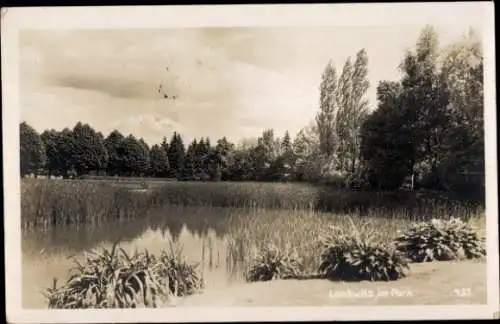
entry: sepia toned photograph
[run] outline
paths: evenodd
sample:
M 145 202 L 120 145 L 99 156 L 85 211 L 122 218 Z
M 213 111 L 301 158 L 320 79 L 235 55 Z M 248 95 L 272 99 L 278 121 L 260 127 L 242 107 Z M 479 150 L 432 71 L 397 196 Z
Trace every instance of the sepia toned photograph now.
M 367 319 L 460 318 L 498 318 L 498 225 L 493 5 L 465 3 L 460 4 L 294 5 L 155 7 L 12 8 L 2 9 L 2 62 L 4 170 L 7 304 L 8 320 L 18 322 L 146 321 L 309 320 Z

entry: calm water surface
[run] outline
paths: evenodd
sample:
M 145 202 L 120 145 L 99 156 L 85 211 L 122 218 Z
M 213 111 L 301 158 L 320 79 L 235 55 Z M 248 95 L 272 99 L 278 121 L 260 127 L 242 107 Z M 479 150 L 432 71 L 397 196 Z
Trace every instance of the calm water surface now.
M 120 246 L 128 252 L 132 253 L 136 250 L 146 249 L 153 253 L 158 253 L 162 250 L 168 250 L 170 240 L 182 247 L 183 253 L 187 258 L 188 262 L 199 263 L 206 283 L 206 289 L 219 289 L 243 280 L 242 272 L 231 267 L 232 262 L 227 261 L 227 246 L 229 237 L 227 231 L 227 222 L 235 213 L 240 215 L 244 212 L 238 209 L 220 208 L 175 208 L 156 212 L 143 218 L 127 221 L 108 223 L 95 228 L 59 228 L 48 232 L 34 231 L 22 233 L 22 260 L 23 308 L 46 308 L 46 302 L 41 292 L 52 285 L 54 277 L 58 278 L 59 283 L 65 282 L 69 270 L 73 264 L 69 256 L 81 256 L 85 250 L 103 247 L 110 248 L 115 240 L 120 239 Z

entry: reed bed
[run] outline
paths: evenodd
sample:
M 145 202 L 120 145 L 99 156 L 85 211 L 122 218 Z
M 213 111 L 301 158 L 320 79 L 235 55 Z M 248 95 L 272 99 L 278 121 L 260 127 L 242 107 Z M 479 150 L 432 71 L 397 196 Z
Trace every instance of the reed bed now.
M 21 183 L 21 212 L 23 228 L 47 228 L 70 225 L 97 225 L 109 221 L 144 217 L 152 212 L 173 206 L 181 206 L 212 208 L 224 207 L 249 209 L 321 211 L 370 217 L 374 214 L 393 219 L 398 218 L 415 221 L 420 221 L 445 215 L 469 218 L 482 209 L 484 204 L 476 201 L 459 201 L 443 194 L 420 192 L 357 192 L 327 188 L 295 183 L 225 182 L 166 182 L 162 185 L 139 192 L 135 192 L 110 181 L 86 180 L 67 180 L 23 179 Z
M 423 215 L 427 217 L 431 214 L 439 215 L 447 212 L 453 214 L 473 211 L 485 204 L 480 201 L 474 200 L 461 200 L 451 194 L 432 192 L 408 192 L 403 191 L 391 192 L 354 191 L 299 183 L 231 182 L 170 182 L 152 192 L 152 198 L 153 204 L 162 206 L 167 205 L 200 206 L 278 209 L 291 210 L 295 209 L 324 211 L 338 213 L 345 213 L 368 214 L 374 209 L 406 218 L 417 218 Z
M 314 187 L 296 184 L 280 183 L 236 182 L 172 182 L 165 185 L 152 193 L 153 204 L 164 206 L 165 205 L 198 206 L 228 207 L 249 208 L 274 208 L 283 209 L 306 208 L 312 207 L 316 205 L 317 192 Z
M 45 229 L 59 226 L 74 225 L 98 225 L 110 219 L 127 219 L 135 217 L 150 208 L 149 202 L 145 197 L 124 188 L 117 187 L 105 182 L 68 180 L 23 179 L 21 183 L 21 216 L 23 228 Z

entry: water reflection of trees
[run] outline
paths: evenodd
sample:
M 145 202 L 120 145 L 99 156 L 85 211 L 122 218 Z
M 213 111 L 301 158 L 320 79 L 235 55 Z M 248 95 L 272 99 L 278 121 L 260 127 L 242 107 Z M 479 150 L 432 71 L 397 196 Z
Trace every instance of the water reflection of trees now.
M 23 251 L 38 250 L 48 246 L 53 252 L 70 250 L 71 253 L 78 253 L 92 248 L 99 244 L 120 241 L 131 241 L 139 237 L 148 230 L 158 231 L 166 238 L 169 233 L 174 243 L 178 242 L 184 226 L 192 236 L 207 237 L 210 231 L 214 231 L 216 238 L 223 238 L 227 232 L 228 220 L 232 210 L 226 208 L 212 209 L 208 208 L 172 207 L 167 207 L 151 211 L 148 215 L 126 220 L 103 223 L 98 226 L 59 226 L 46 230 L 23 230 Z
M 162 237 L 167 237 L 166 232 L 168 231 L 173 242 L 176 243 L 179 241 L 180 235 L 182 230 L 184 226 L 184 221 L 180 219 L 172 219 L 168 222 L 164 222 L 161 226 Z
M 129 219 L 131 220 L 115 221 L 100 224 L 99 226 L 58 226 L 45 231 L 35 230 L 22 230 L 23 240 L 23 250 L 41 249 L 49 246 L 52 251 L 69 250 L 73 253 L 77 253 L 82 251 L 91 249 L 98 244 L 107 243 L 112 243 L 118 241 L 131 241 L 137 238 L 148 229 L 148 223 L 143 219 Z
M 228 208 L 219 208 L 215 209 L 207 208 L 196 208 L 184 207 L 182 208 L 168 208 L 156 211 L 151 221 L 151 228 L 160 230 L 164 236 L 168 229 L 174 241 L 178 240 L 184 225 L 189 233 L 196 237 L 204 237 L 208 236 L 210 231 L 214 231 L 217 238 L 222 238 L 227 233 L 228 225 L 228 221 L 232 210 Z

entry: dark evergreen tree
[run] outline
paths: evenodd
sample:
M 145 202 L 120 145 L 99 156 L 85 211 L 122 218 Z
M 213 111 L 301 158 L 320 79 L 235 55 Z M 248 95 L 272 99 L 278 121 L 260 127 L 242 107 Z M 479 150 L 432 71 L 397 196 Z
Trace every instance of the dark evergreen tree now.
M 57 150 L 60 160 L 60 171 L 62 175 L 65 179 L 75 175 L 75 168 L 73 164 L 73 149 L 75 145 L 75 140 L 73 136 L 73 132 L 68 128 L 64 128 L 59 134 L 57 141 Z
M 169 148 L 168 144 L 166 136 L 165 138 L 164 136 L 162 142 L 160 146 L 164 151 L 167 155 L 168 157 L 168 146 Z
M 256 180 L 255 172 L 254 167 L 255 164 L 252 157 L 252 150 L 242 149 L 244 150 L 236 150 L 234 154 L 234 163 L 230 167 L 231 181 L 241 181 Z
M 231 180 L 231 175 L 230 168 L 234 161 L 234 152 L 235 148 L 233 144 L 228 141 L 226 137 L 224 137 L 217 141 L 216 151 L 218 156 L 220 160 L 221 176 L 221 180 Z
M 376 189 L 391 190 L 399 188 L 403 182 L 405 177 L 411 171 L 412 160 L 414 152 L 412 135 L 412 129 L 407 126 L 407 114 L 403 106 L 402 92 L 403 92 L 402 86 L 397 82 L 393 82 L 381 81 L 377 88 L 378 108 L 370 115 L 364 123 L 361 130 L 361 153 L 368 180 L 372 188 Z
M 63 165 L 62 164 L 61 155 L 58 149 L 58 141 L 60 134 L 56 130 L 53 129 L 44 131 L 41 135 L 41 138 L 44 144 L 47 159 L 46 163 L 45 168 L 49 177 L 54 176 L 58 176 L 62 174 Z
M 193 139 L 193 141 L 189 144 L 185 157 L 184 162 L 184 166 L 182 176 L 182 180 L 186 181 L 195 180 L 196 180 L 197 174 L 197 152 L 199 145 L 196 140 L 197 139 Z
M 148 172 L 150 164 L 150 160 L 149 153 L 145 148 L 143 144 L 132 135 L 129 135 L 122 141 L 119 150 L 122 154 L 122 169 L 125 175 L 132 176 L 142 176 Z
M 156 144 L 151 147 L 150 154 L 151 174 L 155 177 L 168 177 L 169 167 L 168 158 L 167 154 L 164 149 L 160 146 Z
M 32 173 L 36 176 L 41 170 L 44 166 L 46 162 L 46 153 L 44 145 L 42 140 L 40 136 L 35 129 L 30 126 L 25 122 L 20 123 L 20 172 L 22 176 Z
M 108 159 L 108 154 L 101 137 L 97 135 L 96 131 L 87 124 L 83 124 L 79 121 L 75 126 L 72 132 L 73 141 L 71 149 L 72 157 L 72 163 L 78 176 L 86 174 L 90 172 L 95 172 L 103 170 L 107 167 Z
M 181 177 L 183 174 L 185 151 L 185 149 L 181 135 L 176 132 L 174 132 L 168 147 L 168 158 L 170 166 L 170 176 L 175 177 Z
M 123 152 L 120 150 L 122 141 L 124 140 L 124 136 L 117 130 L 113 130 L 104 141 L 104 144 L 107 150 L 109 158 L 107 169 L 107 173 L 112 176 L 117 175 L 122 175 L 123 171 L 122 172 L 123 164 Z

